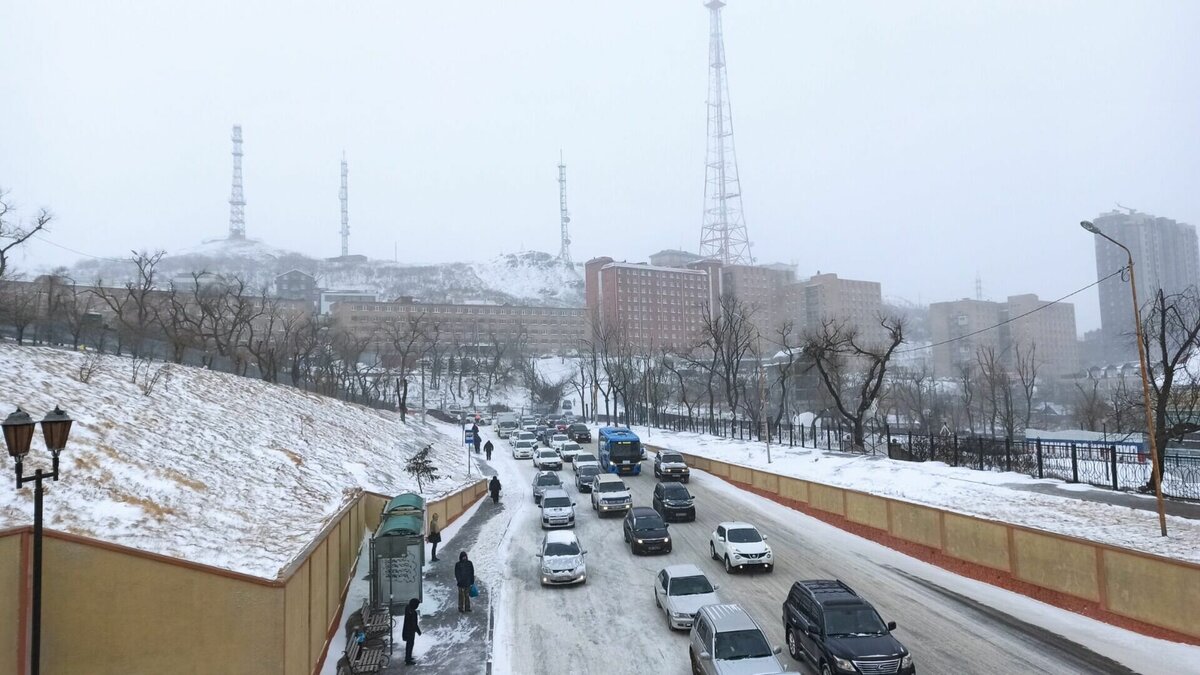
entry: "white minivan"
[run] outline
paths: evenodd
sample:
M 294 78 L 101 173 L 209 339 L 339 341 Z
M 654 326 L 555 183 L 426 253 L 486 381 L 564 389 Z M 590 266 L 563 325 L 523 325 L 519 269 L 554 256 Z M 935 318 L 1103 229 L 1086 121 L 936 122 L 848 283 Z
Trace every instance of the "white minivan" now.
M 562 489 L 547 489 L 543 494 L 540 502 L 541 514 L 541 525 L 543 529 L 558 528 L 571 528 L 575 526 L 575 519 L 574 502 L 566 491 Z

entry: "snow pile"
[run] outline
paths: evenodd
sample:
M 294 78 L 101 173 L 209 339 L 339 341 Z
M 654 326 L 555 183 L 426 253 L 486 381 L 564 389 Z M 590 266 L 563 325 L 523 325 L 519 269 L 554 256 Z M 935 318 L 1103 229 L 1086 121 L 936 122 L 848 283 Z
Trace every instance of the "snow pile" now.
M 77 378 L 84 353 L 0 344 L 0 372 L 6 373 L 4 390 L 0 391 L 0 412 L 6 415 L 19 405 L 38 420 L 58 403 L 76 420 L 62 458 L 61 477 L 46 494 L 46 527 L 265 578 L 275 578 L 360 489 L 391 495 L 418 487 L 402 469 L 406 458 L 432 441 L 441 479 L 423 486 L 427 497 L 447 493 L 466 483 L 464 453 L 457 440 L 411 417 L 403 424 L 396 413 L 373 410 L 283 386 L 172 364 L 149 396 L 131 381 L 133 360 L 102 355 L 99 369 L 86 385 Z M 0 528 L 30 524 L 32 517 L 32 492 L 0 489 Z M 26 464 L 27 472 L 50 463 L 39 433 Z M 4 461 L 5 475 L 11 476 L 12 464 Z M 153 363 L 151 373 L 165 364 Z
M 934 462 L 906 462 L 875 456 L 829 453 L 820 449 L 771 445 L 772 462 L 768 465 L 766 447 L 763 443 L 725 439 L 709 435 L 638 427 L 642 440 L 651 445 L 830 485 L 1042 530 L 1172 558 L 1200 562 L 1200 522 L 1168 515 L 1169 537 L 1160 537 L 1156 512 L 1091 501 L 1077 497 L 1044 494 L 1008 487 L 1023 484 L 1056 484 L 1074 494 L 1099 489 L 1088 486 L 1036 479 L 1019 473 L 978 471 Z

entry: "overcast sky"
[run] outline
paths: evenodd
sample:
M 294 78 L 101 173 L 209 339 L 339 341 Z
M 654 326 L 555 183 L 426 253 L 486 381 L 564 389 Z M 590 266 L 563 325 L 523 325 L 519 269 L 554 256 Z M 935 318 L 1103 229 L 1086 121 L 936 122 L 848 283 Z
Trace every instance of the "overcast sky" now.
M 344 149 L 350 161 L 351 252 L 400 259 L 413 262 L 485 259 L 501 251 L 558 249 L 557 158 L 565 152 L 575 260 L 601 255 L 637 261 L 666 246 L 697 250 L 703 210 L 708 14 L 700 0 L 575 2 L 55 2 L 3 2 L 0 16 L 0 182 L 27 212 L 45 204 L 57 215 L 49 240 L 92 255 L 119 256 L 134 246 L 178 250 L 227 233 L 231 124 L 243 124 L 247 233 L 271 244 L 323 257 L 339 253 L 339 160 Z M 884 295 L 926 302 L 972 296 L 977 272 L 987 298 L 1027 292 L 1054 298 L 1096 280 L 1091 239 L 1076 224 L 1120 204 L 1200 225 L 1200 2 L 1063 1 L 822 3 L 793 0 L 731 0 L 724 13 L 728 70 L 748 232 L 759 262 L 795 262 L 804 276 L 819 271 L 883 282 Z M 71 262 L 79 256 L 37 241 L 15 262 L 25 268 Z M 1095 292 L 1078 297 L 1079 329 L 1098 326 Z

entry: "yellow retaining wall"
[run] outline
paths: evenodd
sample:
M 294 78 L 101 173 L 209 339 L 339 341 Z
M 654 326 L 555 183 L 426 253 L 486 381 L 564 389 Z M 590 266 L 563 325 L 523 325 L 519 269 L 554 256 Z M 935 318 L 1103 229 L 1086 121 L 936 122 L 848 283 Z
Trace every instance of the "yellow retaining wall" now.
M 1039 587 L 1095 602 L 1104 610 L 1196 638 L 1200 641 L 1200 565 L 919 505 L 897 500 L 785 476 L 683 453 L 690 466 L 738 482 L 886 532 L 895 537 L 935 548 L 950 557 L 1010 573 L 1012 577 Z
M 0 537 L 0 675 L 16 675 L 20 662 L 19 645 L 21 605 L 21 551 L 22 531 L 17 531 Z
M 330 520 L 315 541 L 272 581 L 54 531 L 45 532 L 42 671 L 48 675 L 68 674 L 193 673 L 310 675 L 320 662 L 336 626 L 365 532 L 376 528 L 387 497 L 363 492 Z M 21 638 L 22 583 L 28 583 L 21 568 L 21 542 L 31 528 L 25 527 L 0 534 L 0 675 L 17 675 L 27 672 L 18 650 Z M 486 482 L 480 480 L 429 504 L 453 519 L 486 492 Z
M 845 491 L 846 515 L 848 520 L 882 530 L 887 531 L 889 527 L 888 518 L 888 504 L 886 499 L 850 491 Z
M 1009 528 L 1002 524 L 950 513 L 943 513 L 943 518 L 945 533 L 944 552 L 952 557 L 1004 571 L 1010 572 L 1010 555 L 1008 543 Z

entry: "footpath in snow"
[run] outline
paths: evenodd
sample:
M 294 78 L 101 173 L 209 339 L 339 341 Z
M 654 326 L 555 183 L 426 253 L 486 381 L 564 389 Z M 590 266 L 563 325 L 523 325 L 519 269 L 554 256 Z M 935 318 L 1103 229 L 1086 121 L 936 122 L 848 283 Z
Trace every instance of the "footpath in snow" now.
M 1168 515 L 1169 537 L 1160 537 L 1156 512 L 1087 500 L 1084 492 L 1098 488 L 1048 479 L 1039 480 L 1019 473 L 978 471 L 937 462 L 913 463 L 877 456 L 849 454 L 808 447 L 771 446 L 772 463 L 768 463 L 765 443 L 734 440 L 703 434 L 638 427 L 634 428 L 646 444 L 807 480 L 892 498 L 1163 556 L 1200 563 L 1200 521 Z M 1063 496 L 1013 488 L 1022 485 L 1061 486 Z

